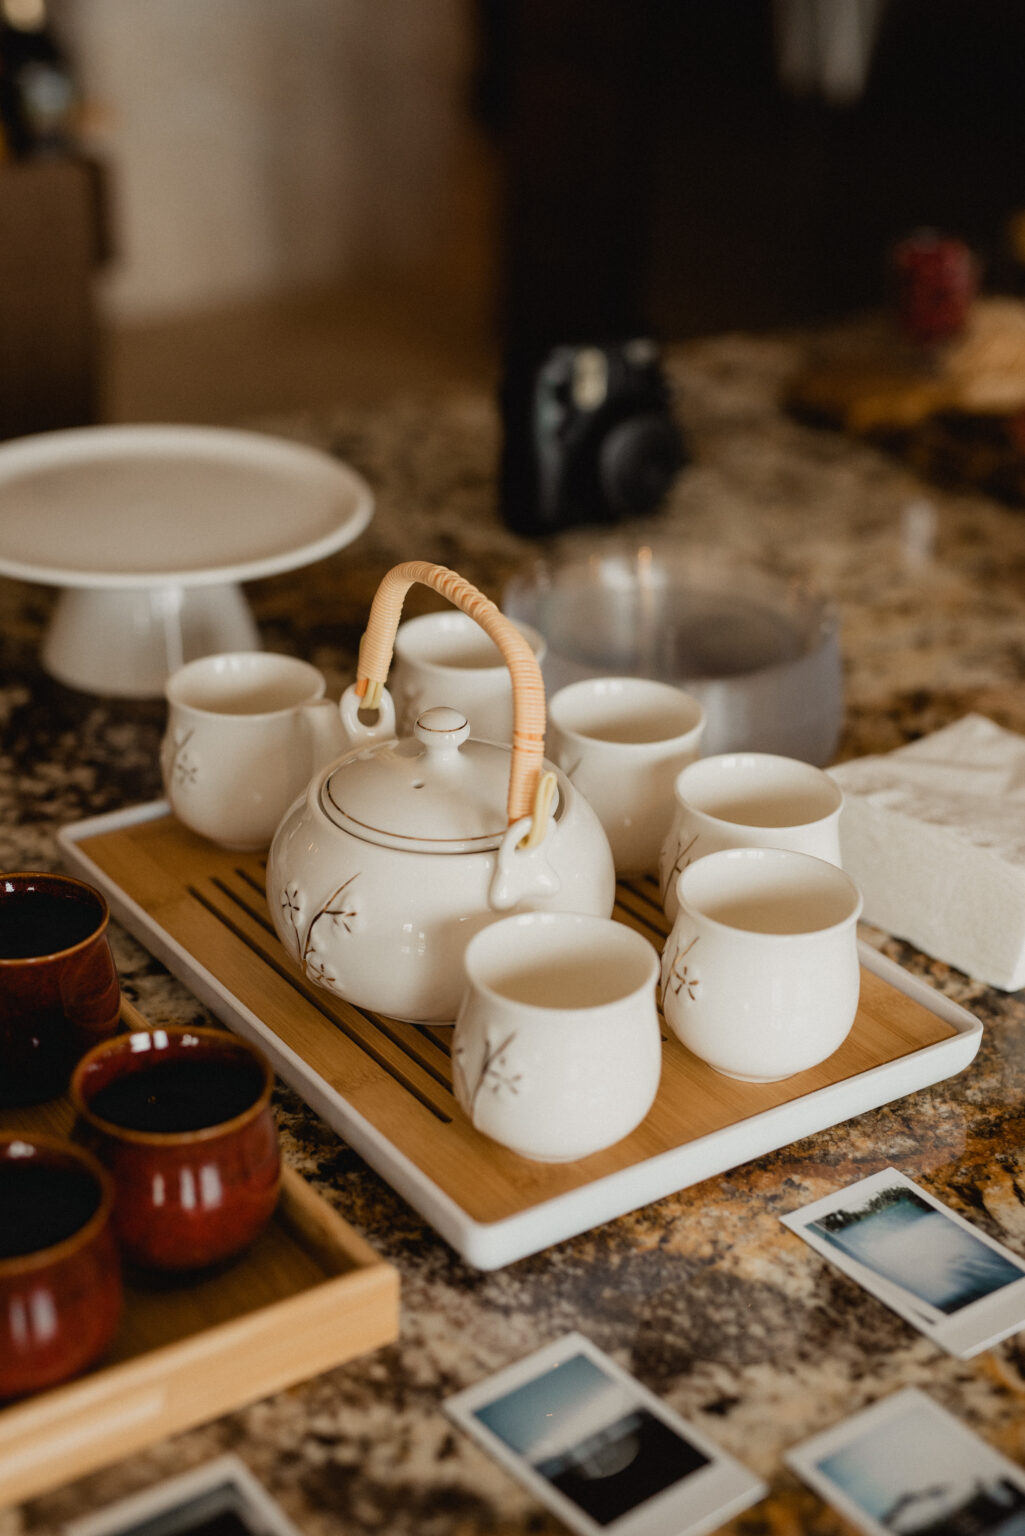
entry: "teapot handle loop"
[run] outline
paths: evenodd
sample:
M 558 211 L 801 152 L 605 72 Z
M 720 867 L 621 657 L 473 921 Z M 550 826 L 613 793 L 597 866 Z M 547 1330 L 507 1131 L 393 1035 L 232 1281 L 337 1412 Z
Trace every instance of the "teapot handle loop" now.
M 528 641 L 491 600 L 454 571 L 432 562 L 410 561 L 395 566 L 383 577 L 373 600 L 366 630 L 361 641 L 355 689 L 365 708 L 375 708 L 387 679 L 404 598 L 410 587 L 418 581 L 434 589 L 475 620 L 497 645 L 511 674 L 513 697 L 512 756 L 506 815 L 510 825 L 528 815 L 533 822 L 525 843 L 533 847 L 544 838 L 553 788 L 550 774 L 543 771 L 546 714 L 544 686 L 540 668 Z

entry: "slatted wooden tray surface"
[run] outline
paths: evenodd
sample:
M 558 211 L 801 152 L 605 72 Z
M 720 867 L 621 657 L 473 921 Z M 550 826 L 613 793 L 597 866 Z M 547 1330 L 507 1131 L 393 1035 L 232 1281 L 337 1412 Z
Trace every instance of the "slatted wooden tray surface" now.
M 163 1437 L 218 1416 L 397 1338 L 399 1323 L 399 1276 L 296 1172 L 285 1167 L 279 1204 L 269 1225 L 244 1254 L 217 1269 L 186 1278 L 126 1273 L 124 1310 L 116 1336 L 105 1357 L 80 1378 L 0 1408 L 0 1506 L 19 1501 L 125 1456 Z M 70 1101 L 62 1098 L 34 1108 L 0 1111 L 0 1129 L 66 1136 L 73 1120 Z M 130 1027 L 145 1027 L 140 1015 L 126 1004 L 123 1021 Z
M 614 1147 L 573 1163 L 554 1165 L 528 1161 L 479 1135 L 460 1111 L 451 1090 L 450 1026 L 420 1026 L 398 1022 L 351 1006 L 307 982 L 280 945 L 266 911 L 263 857 L 221 851 L 181 827 L 160 803 L 67 829 L 61 840 L 68 862 L 105 889 L 115 914 L 196 990 L 227 1024 L 262 1040 L 287 1078 L 472 1261 L 488 1267 L 487 1258 L 459 1239 L 461 1229 L 517 1225 L 521 1233 L 510 1252 L 531 1251 L 529 1214 L 643 1168 L 651 1168 L 692 1146 L 696 1157 L 659 1185 L 620 1179 L 628 1208 L 715 1170 L 705 1153 L 716 1138 L 752 1121 L 755 1149 L 761 1148 L 770 1122 L 772 1147 L 869 1107 L 858 1094 L 810 1115 L 794 1114 L 789 1136 L 781 1110 L 820 1099 L 823 1092 L 871 1077 L 874 1104 L 958 1070 L 976 1049 L 978 1025 L 959 1010 L 934 1011 L 931 993 L 916 999 L 863 966 L 861 1003 L 855 1025 L 841 1049 L 822 1065 L 774 1085 L 745 1084 L 723 1077 L 695 1058 L 666 1031 L 662 1080 L 655 1104 L 642 1125 Z M 667 930 L 654 881 L 619 886 L 615 916 L 661 947 Z M 558 1222 L 536 1226 L 548 1241 L 582 1227 Z M 577 1204 L 586 1225 L 603 1203 L 586 1197 Z M 891 1092 L 874 1080 L 886 1068 L 895 1068 Z

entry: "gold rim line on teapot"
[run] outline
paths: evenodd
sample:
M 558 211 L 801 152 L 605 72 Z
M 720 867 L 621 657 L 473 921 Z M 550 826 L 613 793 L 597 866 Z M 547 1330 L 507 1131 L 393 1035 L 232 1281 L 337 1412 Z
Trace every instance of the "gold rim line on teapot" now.
M 543 839 L 556 786 L 555 775 L 543 770 L 546 716 L 544 683 L 540 667 L 527 641 L 495 604 L 457 572 L 432 562 L 408 561 L 395 566 L 383 577 L 374 596 L 365 633 L 360 642 L 356 687 L 366 709 L 377 709 L 390 669 L 404 599 L 410 587 L 419 582 L 432 588 L 475 620 L 498 647 L 510 671 L 513 695 L 513 733 L 507 816 L 509 826 L 529 815 L 532 825 L 519 846 L 534 847 Z

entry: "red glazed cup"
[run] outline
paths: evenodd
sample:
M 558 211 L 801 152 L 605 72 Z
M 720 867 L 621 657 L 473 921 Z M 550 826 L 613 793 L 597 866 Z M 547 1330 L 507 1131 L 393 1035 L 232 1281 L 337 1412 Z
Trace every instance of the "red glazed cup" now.
M 116 1332 L 122 1308 L 120 1258 L 112 1230 L 113 1184 L 107 1172 L 85 1150 L 49 1137 L 8 1134 L 0 1136 L 0 1399 L 18 1397 L 53 1385 L 79 1373 L 103 1354 Z
M 91 1045 L 113 1034 L 119 1023 L 120 987 L 107 936 L 109 917 L 106 901 L 97 889 L 68 875 L 20 872 L 0 875 L 0 1106 L 41 1102 L 65 1091 L 73 1064 Z
M 256 1237 L 274 1212 L 280 1181 L 280 1159 L 276 1127 L 270 1106 L 274 1072 L 263 1054 L 238 1037 L 214 1028 L 170 1028 L 121 1034 L 93 1048 L 77 1065 L 71 1079 L 71 1097 L 77 1115 L 73 1137 L 88 1147 L 111 1172 L 115 1186 L 114 1228 L 125 1258 L 136 1265 L 162 1270 L 189 1270 L 209 1266 L 238 1254 Z

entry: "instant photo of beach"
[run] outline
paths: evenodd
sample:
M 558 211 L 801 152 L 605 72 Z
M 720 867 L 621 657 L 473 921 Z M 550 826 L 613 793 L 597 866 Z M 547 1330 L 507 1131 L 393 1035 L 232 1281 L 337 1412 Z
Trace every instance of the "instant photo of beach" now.
M 826 1242 L 947 1315 L 1023 1278 L 1023 1268 L 989 1246 L 908 1185 L 891 1183 L 857 1204 L 844 1205 L 809 1224 Z
M 1025 1536 L 1025 1474 L 922 1392 L 908 1388 L 788 1454 L 787 1462 L 829 1502 L 867 1531 L 893 1536 Z
M 783 1224 L 948 1352 L 967 1358 L 1025 1327 L 1025 1261 L 894 1168 L 888 1168 L 782 1217 Z

